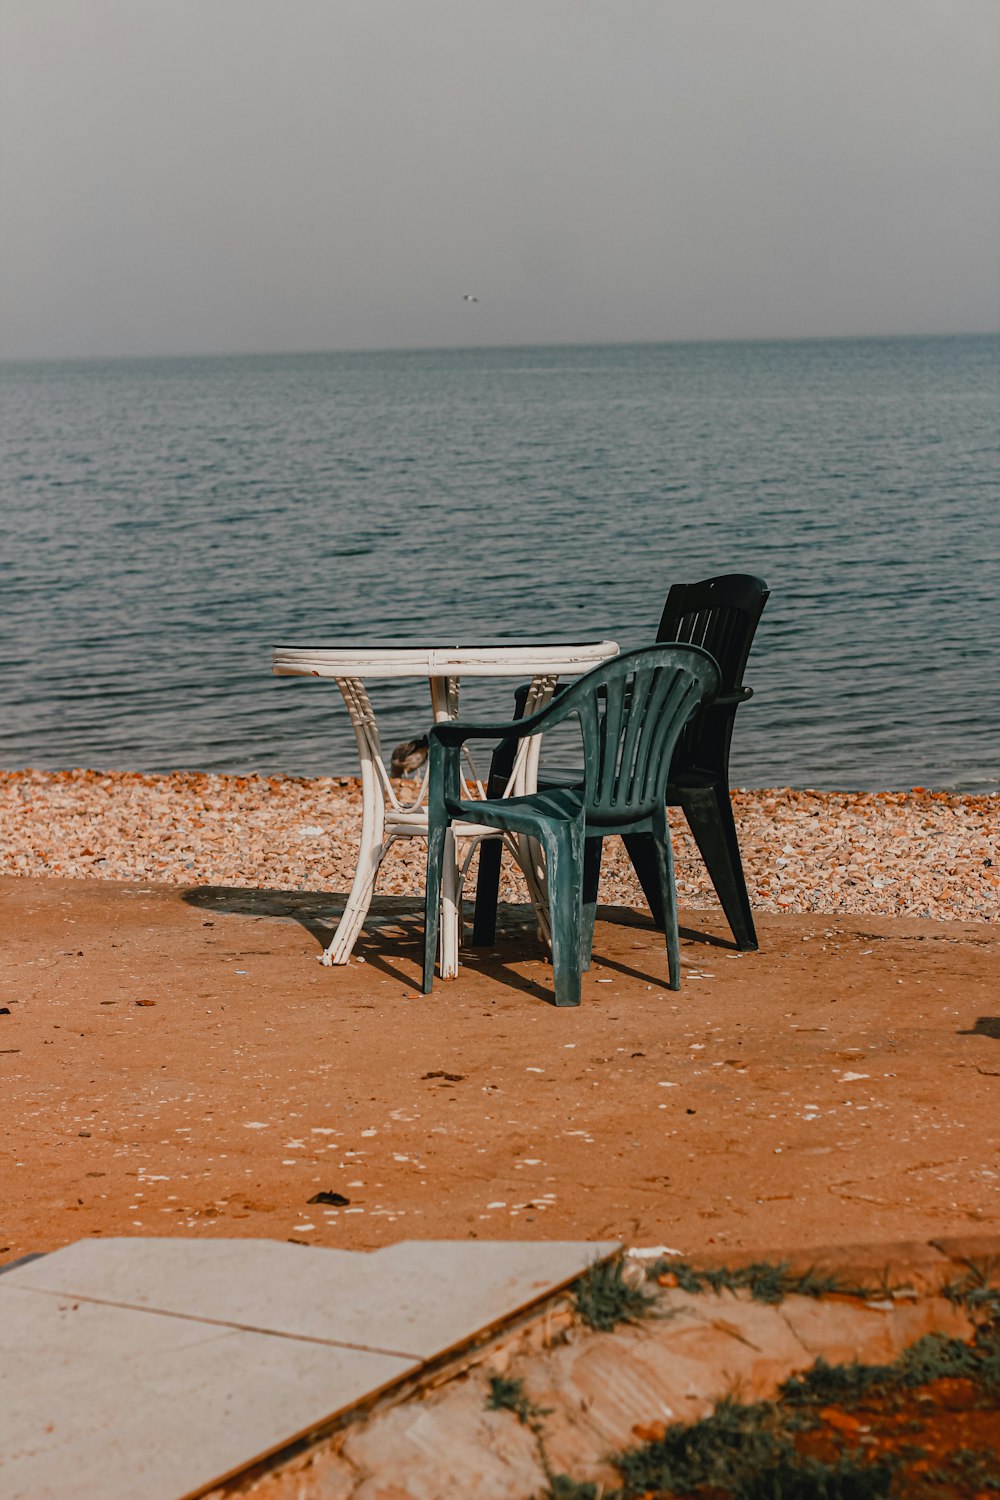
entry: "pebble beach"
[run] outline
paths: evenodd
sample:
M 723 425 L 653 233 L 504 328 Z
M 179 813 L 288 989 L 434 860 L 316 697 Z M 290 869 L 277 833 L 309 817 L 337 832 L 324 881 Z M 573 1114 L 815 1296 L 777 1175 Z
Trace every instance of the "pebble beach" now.
M 360 828 L 361 790 L 357 778 L 236 776 L 184 771 L 160 775 L 75 769 L 55 772 L 26 769 L 0 773 L 0 874 L 20 876 L 342 892 L 349 890 Z M 918 788 L 905 792 L 826 792 L 784 789 L 734 791 L 733 800 L 751 897 L 758 910 L 779 913 L 821 912 L 991 922 L 1000 920 L 1000 795 L 961 796 Z M 691 908 L 713 905 L 715 898 L 681 815 L 672 815 L 680 902 Z M 384 894 L 421 896 L 423 885 L 423 843 L 416 840 L 394 846 L 380 871 L 379 888 Z M 641 907 L 643 899 L 619 840 L 607 841 L 599 899 L 608 904 Z M 505 862 L 503 900 L 525 900 L 518 878 Z

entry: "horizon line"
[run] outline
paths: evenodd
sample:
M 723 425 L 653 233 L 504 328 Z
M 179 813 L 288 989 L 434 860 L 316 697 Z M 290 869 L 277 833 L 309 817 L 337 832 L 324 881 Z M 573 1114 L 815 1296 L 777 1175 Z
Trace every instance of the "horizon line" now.
M 532 343 L 519 340 L 510 343 L 383 345 L 279 349 L 229 350 L 163 353 L 0 355 L 0 365 L 174 361 L 249 359 L 266 359 L 391 354 L 407 355 L 529 350 L 607 349 L 620 348 L 689 347 L 693 345 L 794 344 L 844 342 L 883 342 L 913 340 L 996 338 L 1000 333 L 999 325 L 996 329 L 970 331 L 846 334 L 824 334 L 651 339 L 586 339 Z

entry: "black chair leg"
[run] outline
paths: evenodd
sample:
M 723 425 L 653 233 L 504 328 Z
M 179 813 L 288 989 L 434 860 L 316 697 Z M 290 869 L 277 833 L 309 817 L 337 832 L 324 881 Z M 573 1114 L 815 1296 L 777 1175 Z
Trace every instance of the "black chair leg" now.
M 681 805 L 739 949 L 743 951 L 757 951 L 758 943 L 740 853 L 730 797 L 727 788 L 721 787 L 680 788 Z
M 664 931 L 665 919 L 656 846 L 653 836 L 647 833 L 623 834 L 623 841 L 643 891 L 653 919 L 654 928 Z
M 599 837 L 587 837 L 584 843 L 582 886 L 582 908 L 580 941 L 581 945 L 581 967 L 583 971 L 589 970 L 591 962 L 603 845 L 603 839 Z
M 480 841 L 478 857 L 477 891 L 474 912 L 472 942 L 473 946 L 491 947 L 495 944 L 499 886 L 503 845 L 503 839 L 490 838 Z

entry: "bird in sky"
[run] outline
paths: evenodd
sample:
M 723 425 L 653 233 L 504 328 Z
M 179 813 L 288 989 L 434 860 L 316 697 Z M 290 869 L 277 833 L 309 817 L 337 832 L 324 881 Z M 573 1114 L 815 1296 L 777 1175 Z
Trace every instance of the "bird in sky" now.
M 467 302 L 478 303 L 478 297 L 470 293 L 463 294 L 463 300 Z

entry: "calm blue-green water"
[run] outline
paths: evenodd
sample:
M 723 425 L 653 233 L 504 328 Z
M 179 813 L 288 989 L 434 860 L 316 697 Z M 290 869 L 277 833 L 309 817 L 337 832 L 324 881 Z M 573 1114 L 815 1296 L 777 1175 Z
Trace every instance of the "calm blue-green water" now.
M 367 637 L 612 636 L 625 646 L 651 640 L 669 583 L 737 569 L 763 574 L 773 590 L 747 674 L 757 696 L 738 716 L 733 768 L 737 784 L 864 788 L 921 785 L 980 790 L 1000 787 L 1000 482 L 1000 337 L 546 348 L 6 365 L 0 532 L 0 765 L 321 773 L 355 769 L 352 733 L 334 685 L 270 677 L 271 644 Z M 427 689 L 403 682 L 379 691 L 388 743 L 424 727 Z M 506 717 L 508 697 L 502 684 L 468 684 L 468 702 Z

